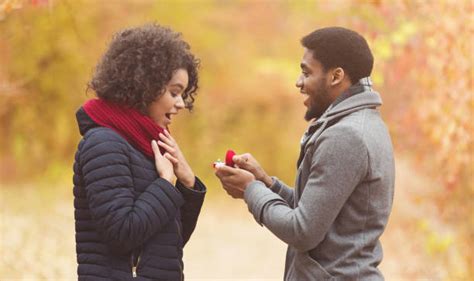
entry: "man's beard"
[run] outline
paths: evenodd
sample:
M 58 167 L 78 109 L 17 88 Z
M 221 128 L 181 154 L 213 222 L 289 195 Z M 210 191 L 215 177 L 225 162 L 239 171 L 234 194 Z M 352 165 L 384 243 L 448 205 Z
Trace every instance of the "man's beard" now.
M 317 119 L 321 117 L 323 113 L 324 113 L 331 103 L 329 92 L 326 86 L 326 80 L 324 79 L 320 81 L 320 82 L 317 88 L 311 96 L 309 106 L 306 112 L 304 117 L 307 122 L 313 119 Z

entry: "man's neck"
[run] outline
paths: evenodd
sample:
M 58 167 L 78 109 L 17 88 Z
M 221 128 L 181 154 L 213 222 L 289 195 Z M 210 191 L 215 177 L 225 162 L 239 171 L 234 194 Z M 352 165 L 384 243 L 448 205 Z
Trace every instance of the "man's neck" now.
M 337 100 L 339 96 L 340 96 L 348 90 L 352 85 L 352 84 L 349 79 L 345 79 L 342 81 L 332 89 L 332 92 L 330 92 L 332 103 Z

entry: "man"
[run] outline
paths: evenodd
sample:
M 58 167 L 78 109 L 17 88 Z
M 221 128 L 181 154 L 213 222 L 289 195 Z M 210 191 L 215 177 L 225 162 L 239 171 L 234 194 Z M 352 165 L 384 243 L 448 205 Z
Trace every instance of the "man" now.
M 297 176 L 293 190 L 275 177 L 270 178 L 250 154 L 236 155 L 233 159 L 238 168 L 220 167 L 215 172 L 228 194 L 235 198 L 243 198 L 257 222 L 263 225 L 288 245 L 284 280 L 298 281 L 309 280 L 383 280 L 383 275 L 377 268 L 382 259 L 382 250 L 379 239 L 387 223 L 392 204 L 394 187 L 394 160 L 390 137 L 377 109 L 381 104 L 381 97 L 371 89 L 370 75 L 373 67 L 373 57 L 365 39 L 354 31 L 338 27 L 330 27 L 317 30 L 304 37 L 301 42 L 305 49 L 301 64 L 302 73 L 295 84 L 306 97 L 304 104 L 307 108 L 305 119 L 311 122 L 301 141 L 301 151 L 297 164 Z

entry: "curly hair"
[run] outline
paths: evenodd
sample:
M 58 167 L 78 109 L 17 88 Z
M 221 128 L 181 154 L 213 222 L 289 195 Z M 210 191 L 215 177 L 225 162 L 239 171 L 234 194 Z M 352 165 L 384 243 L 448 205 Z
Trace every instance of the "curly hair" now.
M 88 84 L 88 88 L 93 89 L 99 98 L 136 109 L 147 115 L 147 106 L 164 93 L 163 89 L 178 69 L 187 69 L 189 80 L 188 85 L 182 96 L 188 110 L 192 109 L 198 85 L 198 70 L 200 62 L 190 51 L 190 45 L 182 39 L 180 33 L 175 32 L 169 28 L 153 23 L 137 27 L 121 30 L 114 35 L 107 50 L 100 60 L 91 80 Z
M 327 28 L 318 29 L 302 38 L 301 42 L 304 47 L 313 51 L 313 58 L 317 60 L 322 64 L 325 71 L 335 67 L 341 67 L 348 75 L 352 84 L 357 83 L 359 79 L 369 76 L 371 74 L 374 62 L 374 58 L 366 41 L 361 35 L 354 31 L 340 27 L 325 27 Z

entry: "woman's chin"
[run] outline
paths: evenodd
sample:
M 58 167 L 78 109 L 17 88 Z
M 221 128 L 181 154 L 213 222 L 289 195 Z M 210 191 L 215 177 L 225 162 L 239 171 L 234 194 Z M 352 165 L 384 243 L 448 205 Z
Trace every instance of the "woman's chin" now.
M 171 120 L 167 119 L 168 120 L 163 120 L 163 121 L 158 123 L 159 126 L 163 128 L 165 128 L 171 124 Z

